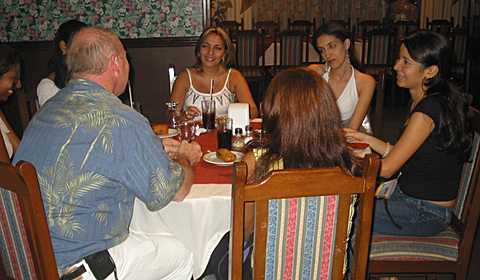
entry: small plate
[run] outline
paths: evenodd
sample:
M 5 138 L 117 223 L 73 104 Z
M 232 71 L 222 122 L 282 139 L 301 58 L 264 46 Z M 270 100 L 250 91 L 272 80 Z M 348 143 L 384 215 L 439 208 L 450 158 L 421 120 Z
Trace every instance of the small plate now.
M 157 136 L 163 139 L 164 138 L 172 137 L 178 135 L 178 133 L 177 129 L 168 128 L 170 129 L 168 129 L 169 133 L 168 134 L 164 134 L 158 135 Z
M 238 162 L 240 162 L 242 159 L 244 155 L 243 153 L 235 151 L 230 151 L 236 155 L 236 157 L 235 161 L 233 162 L 226 162 L 218 158 L 217 159 L 216 152 L 211 152 L 204 155 L 203 158 L 206 162 L 216 165 L 222 166 L 226 166 L 233 165 L 234 162 Z

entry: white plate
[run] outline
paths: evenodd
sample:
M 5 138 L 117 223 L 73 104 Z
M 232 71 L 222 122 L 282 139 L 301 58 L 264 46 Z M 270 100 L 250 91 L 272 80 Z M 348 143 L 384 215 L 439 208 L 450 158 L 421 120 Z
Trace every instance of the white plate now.
M 217 159 L 216 152 L 211 152 L 204 155 L 203 158 L 206 162 L 216 165 L 222 166 L 226 166 L 233 165 L 234 162 L 238 162 L 240 162 L 242 159 L 244 155 L 243 153 L 235 151 L 230 151 L 236 155 L 236 157 L 235 161 L 233 162 L 226 162 L 218 158 Z
M 177 129 L 168 128 L 170 129 L 168 129 L 169 133 L 168 134 L 164 134 L 158 135 L 157 136 L 163 139 L 164 138 L 176 136 L 178 133 Z

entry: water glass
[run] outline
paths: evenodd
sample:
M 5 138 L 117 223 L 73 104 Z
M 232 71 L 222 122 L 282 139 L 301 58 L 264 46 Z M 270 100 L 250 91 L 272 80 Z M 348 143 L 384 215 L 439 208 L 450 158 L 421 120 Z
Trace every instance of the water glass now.
M 185 119 L 178 122 L 177 121 L 177 126 L 178 136 L 180 141 L 186 140 L 190 143 L 194 140 L 196 127 L 195 122 L 192 120 L 185 120 Z
M 230 150 L 232 150 L 232 134 L 233 120 L 232 118 L 224 117 L 219 117 L 217 120 L 217 129 L 218 145 L 218 149 L 223 148 Z
M 207 99 L 202 101 L 202 116 L 203 126 L 207 131 L 208 132 L 213 132 L 215 129 L 215 101 Z

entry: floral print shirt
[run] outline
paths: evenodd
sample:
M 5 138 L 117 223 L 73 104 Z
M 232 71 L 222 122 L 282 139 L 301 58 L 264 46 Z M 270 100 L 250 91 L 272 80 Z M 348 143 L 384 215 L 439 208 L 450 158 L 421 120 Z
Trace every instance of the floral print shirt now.
M 74 79 L 39 110 L 25 132 L 13 162 L 23 160 L 31 162 L 36 168 L 58 268 L 60 274 L 86 256 L 122 243 L 128 236 L 135 196 L 143 201 L 151 211 L 158 211 L 169 203 L 181 187 L 185 176 L 182 168 L 170 158 L 163 148 L 161 140 L 153 132 L 147 119 L 133 109 L 125 105 L 113 94 L 94 82 L 83 79 Z

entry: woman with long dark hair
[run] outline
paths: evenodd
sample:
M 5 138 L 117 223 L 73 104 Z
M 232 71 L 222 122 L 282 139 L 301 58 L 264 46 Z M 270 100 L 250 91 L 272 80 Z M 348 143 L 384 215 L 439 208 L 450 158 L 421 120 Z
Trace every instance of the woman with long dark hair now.
M 43 106 L 44 103 L 53 96 L 61 89 L 65 87 L 69 79 L 67 72 L 67 67 L 65 58 L 66 56 L 67 46 L 71 35 L 87 25 L 77 20 L 70 20 L 60 25 L 53 42 L 51 57 L 48 64 L 48 77 L 41 80 L 37 87 L 37 93 L 39 106 Z
M 397 189 L 389 200 L 380 199 L 376 201 L 374 217 L 374 231 L 388 234 L 412 236 L 426 236 L 438 233 L 448 227 L 451 219 L 452 208 L 456 199 L 464 163 L 468 157 L 472 139 L 471 129 L 467 119 L 468 105 L 451 78 L 452 54 L 448 40 L 441 35 L 429 30 L 416 30 L 404 40 L 400 48 L 398 60 L 394 67 L 397 75 L 397 85 L 410 91 L 411 99 L 408 106 L 408 115 L 401 129 L 401 135 L 395 146 L 371 136 L 349 129 L 344 129 L 347 141 L 368 143 L 372 149 L 384 156 L 381 166 L 380 176 L 388 178 L 400 171 Z
M 17 88 L 21 88 L 20 75 L 20 68 L 21 60 L 17 52 L 6 44 L 0 43 L 0 103 L 7 100 L 9 96 L 13 94 Z M 11 163 L 11 159 L 19 144 L 20 140 L 12 129 L 2 111 L 0 109 L 0 131 L 2 135 L 0 138 L 0 161 L 6 163 Z
M 316 50 L 325 62 L 325 64 L 316 64 L 308 66 L 317 71 L 328 83 L 332 89 L 340 112 L 342 127 L 346 127 L 364 131 L 368 133 L 372 133 L 369 120 L 367 114 L 374 92 L 376 83 L 373 77 L 360 71 L 360 64 L 355 56 L 354 40 L 343 24 L 330 21 L 318 28 L 314 33 L 314 46 Z

